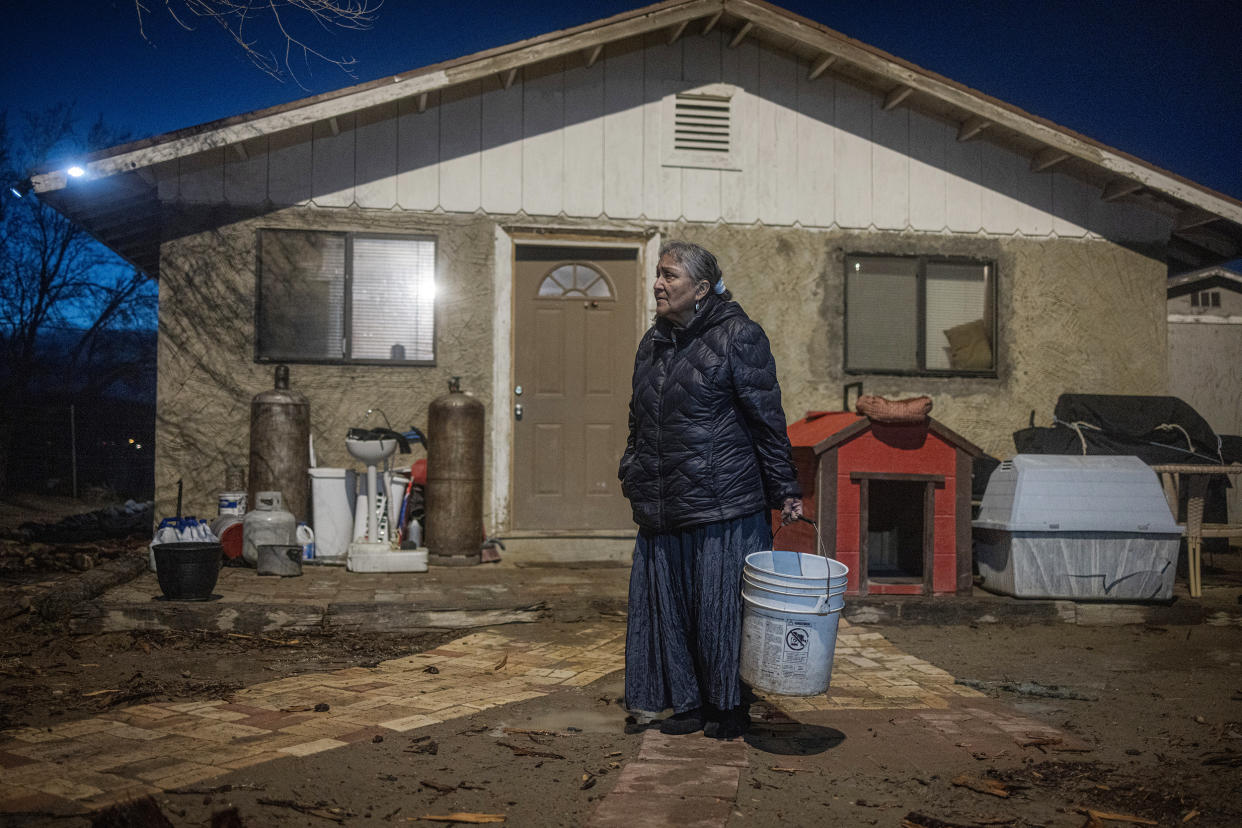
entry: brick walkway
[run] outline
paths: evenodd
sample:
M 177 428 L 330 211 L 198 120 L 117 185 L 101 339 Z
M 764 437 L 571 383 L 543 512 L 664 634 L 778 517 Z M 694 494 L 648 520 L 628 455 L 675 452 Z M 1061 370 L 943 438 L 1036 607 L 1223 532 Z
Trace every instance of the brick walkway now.
M 0 732 L 0 812 L 91 810 L 141 795 L 186 786 L 267 761 L 328 751 L 387 732 L 404 732 L 587 684 L 623 668 L 624 625 L 604 622 L 585 626 L 555 642 L 528 641 L 495 630 L 468 635 L 436 649 L 366 668 L 294 676 L 248 687 L 224 701 L 138 705 L 44 729 L 24 728 Z M 778 728 L 802 711 L 871 710 L 918 710 L 927 725 L 944 733 L 1050 731 L 1034 721 L 959 704 L 981 698 L 978 692 L 955 684 L 947 672 L 897 649 L 881 635 L 843 624 L 838 636 L 832 688 L 822 697 L 763 699 L 751 708 L 757 723 Z M 632 825 L 723 825 L 746 761 L 747 744 L 703 739 L 669 739 L 647 732 L 638 759 L 625 767 L 613 791 L 601 801 L 593 824 L 607 828 L 626 815 Z M 645 799 L 648 822 L 635 823 L 632 796 Z M 307 699 L 330 705 L 323 713 L 308 709 Z M 652 801 L 665 803 L 666 808 L 651 808 Z

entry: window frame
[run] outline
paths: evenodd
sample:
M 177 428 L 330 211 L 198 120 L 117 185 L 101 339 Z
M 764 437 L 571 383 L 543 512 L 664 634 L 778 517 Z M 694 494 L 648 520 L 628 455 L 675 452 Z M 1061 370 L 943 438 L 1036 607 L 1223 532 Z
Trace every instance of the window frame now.
M 864 252 L 846 252 L 843 258 L 844 279 L 842 285 L 842 357 L 843 373 L 848 376 L 862 376 L 873 375 L 948 378 L 995 379 L 999 377 L 999 346 L 1002 331 L 998 308 L 999 269 L 995 259 L 964 255 L 948 255 L 906 254 L 868 251 Z M 921 368 L 911 369 L 851 368 L 849 357 L 849 263 L 851 259 L 910 259 L 917 262 L 916 288 L 917 308 L 916 358 Z M 985 300 L 985 319 L 990 316 L 992 323 L 992 368 L 983 371 L 926 368 L 926 329 L 927 325 L 926 272 L 928 263 L 935 264 L 980 266 L 989 268 L 992 283 Z
M 351 357 L 353 322 L 354 239 L 367 239 L 406 241 L 430 241 L 433 245 L 433 282 L 440 272 L 440 248 L 437 235 L 423 233 L 386 233 L 326 230 L 290 227 L 265 227 L 257 230 L 256 241 L 255 299 L 254 314 L 254 362 L 258 364 L 282 364 L 409 366 L 432 367 L 436 366 L 439 318 L 438 302 L 433 299 L 431 329 L 432 356 L 430 360 L 418 359 L 397 360 Z M 315 357 L 272 357 L 261 354 L 260 325 L 263 297 L 263 234 L 270 232 L 299 232 L 342 237 L 344 241 L 342 347 L 344 354 L 339 358 Z

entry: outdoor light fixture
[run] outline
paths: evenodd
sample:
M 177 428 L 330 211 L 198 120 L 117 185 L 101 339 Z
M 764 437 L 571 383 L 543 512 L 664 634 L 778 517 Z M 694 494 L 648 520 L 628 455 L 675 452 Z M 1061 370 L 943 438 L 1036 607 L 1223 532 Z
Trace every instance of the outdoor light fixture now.
M 77 164 L 69 167 L 66 171 L 68 175 L 75 178 L 83 176 L 85 173 L 85 169 Z
M 14 184 L 9 187 L 9 192 L 17 198 L 22 198 L 32 190 L 32 184 L 29 179 L 28 179 Z

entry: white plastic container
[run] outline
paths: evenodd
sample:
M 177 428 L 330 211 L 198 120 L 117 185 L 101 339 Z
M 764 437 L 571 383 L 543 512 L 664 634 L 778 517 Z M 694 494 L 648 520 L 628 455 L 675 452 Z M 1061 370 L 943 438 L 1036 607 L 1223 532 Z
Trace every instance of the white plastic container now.
M 1126 601 L 1169 600 L 1172 596 L 1181 532 L 1170 511 L 1156 474 L 1136 456 L 1018 455 L 1000 465 L 989 479 L 978 519 L 973 521 L 975 554 L 984 589 L 1018 597 Z
M 353 572 L 383 572 L 387 573 L 402 572 L 428 572 L 428 550 L 424 548 L 413 550 L 395 550 L 390 548 L 371 552 L 361 553 L 360 548 L 373 546 L 380 547 L 386 544 L 361 544 L 355 543 L 351 548 L 347 561 L 347 570 Z
M 408 475 L 397 473 L 391 473 L 387 476 L 388 482 L 388 499 L 389 527 L 400 527 L 401 513 L 401 508 L 404 501 L 406 489 L 409 483 Z M 395 537 L 395 530 L 390 528 L 390 536 Z
M 841 610 L 819 612 L 807 611 L 783 601 L 768 603 L 744 592 L 740 671 L 741 678 L 751 686 L 764 692 L 794 696 L 818 695 L 826 691 L 830 682 Z
M 743 611 L 740 668 L 741 679 L 759 690 L 780 695 L 805 696 L 822 694 L 828 688 L 831 678 L 837 631 L 844 600 L 848 567 L 838 561 L 815 555 L 777 550 L 747 555 L 742 584 Z
M 258 558 L 258 547 L 262 545 L 298 545 L 297 536 L 297 521 L 293 514 L 283 509 L 283 501 L 281 493 L 277 491 L 261 491 L 256 494 L 255 509 L 247 514 L 243 520 L 243 544 L 242 553 L 244 561 L 252 566 L 257 566 Z
M 312 517 L 311 526 L 314 532 L 316 559 L 318 563 L 339 565 L 344 564 L 349 544 L 353 536 L 353 520 L 350 505 L 354 493 L 346 490 L 346 470 L 342 468 L 326 468 L 319 467 L 309 469 L 312 489 Z
M 218 507 L 217 516 L 224 516 L 229 515 L 239 517 L 244 516 L 247 510 L 247 491 L 227 491 L 218 494 Z

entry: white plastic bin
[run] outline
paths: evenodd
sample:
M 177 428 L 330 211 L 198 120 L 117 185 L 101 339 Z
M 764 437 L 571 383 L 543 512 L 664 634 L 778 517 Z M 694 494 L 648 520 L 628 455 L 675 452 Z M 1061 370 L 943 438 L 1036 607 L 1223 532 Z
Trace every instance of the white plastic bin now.
M 312 524 L 315 540 L 316 558 L 320 563 L 344 565 L 353 532 L 353 518 L 350 501 L 353 495 L 346 488 L 346 470 L 342 468 L 328 468 L 318 467 L 309 469 L 312 487 Z
M 1182 530 L 1173 518 L 1156 474 L 1136 456 L 1018 455 L 1000 465 L 989 479 L 978 519 L 973 522 L 976 559 L 985 590 L 1021 597 L 1126 601 L 1171 599 Z

